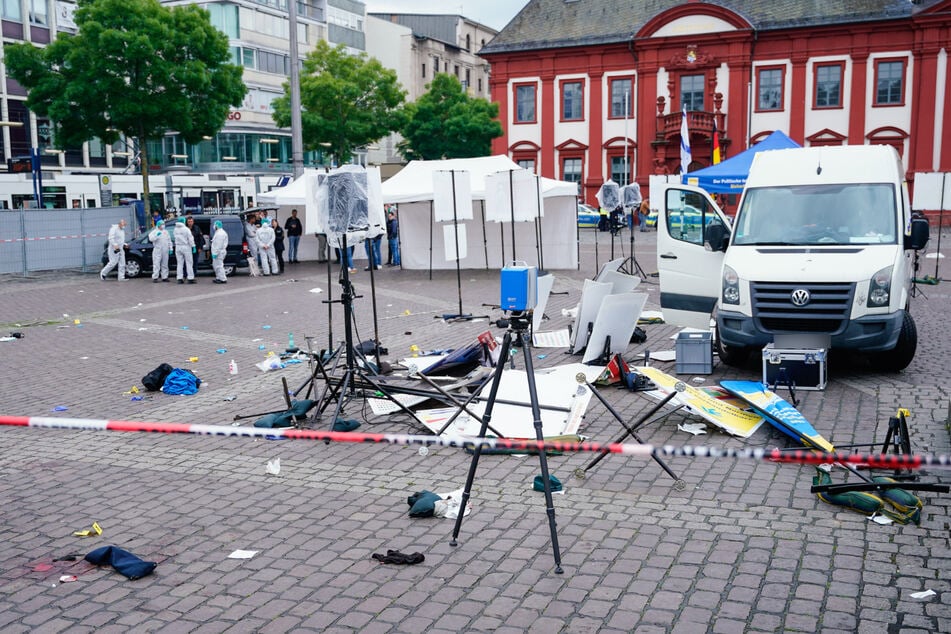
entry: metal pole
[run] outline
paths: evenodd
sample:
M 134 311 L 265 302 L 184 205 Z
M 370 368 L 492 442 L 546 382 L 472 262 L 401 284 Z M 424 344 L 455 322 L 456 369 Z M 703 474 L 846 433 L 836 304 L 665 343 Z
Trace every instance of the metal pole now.
M 297 20 L 297 0 L 289 0 L 288 5 L 289 33 L 290 59 L 290 105 L 292 161 L 293 174 L 295 179 L 303 175 L 303 150 L 302 135 L 301 102 L 299 76 L 299 63 Z

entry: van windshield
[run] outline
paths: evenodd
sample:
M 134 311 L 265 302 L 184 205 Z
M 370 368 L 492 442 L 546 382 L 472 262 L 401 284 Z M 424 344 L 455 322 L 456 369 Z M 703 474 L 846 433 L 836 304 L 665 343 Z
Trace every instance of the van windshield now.
M 865 184 L 805 185 L 754 188 L 746 191 L 734 227 L 733 245 L 766 245 L 895 244 L 898 239 L 894 186 L 884 183 Z

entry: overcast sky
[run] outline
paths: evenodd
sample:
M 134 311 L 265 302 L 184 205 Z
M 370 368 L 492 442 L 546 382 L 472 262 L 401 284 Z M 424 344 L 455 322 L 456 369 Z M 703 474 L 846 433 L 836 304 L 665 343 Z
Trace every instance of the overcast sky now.
M 496 30 L 500 30 L 527 4 L 528 0 L 445 0 L 441 2 L 435 2 L 431 0 L 365 0 L 368 13 L 379 12 L 391 13 L 458 14 L 490 27 Z

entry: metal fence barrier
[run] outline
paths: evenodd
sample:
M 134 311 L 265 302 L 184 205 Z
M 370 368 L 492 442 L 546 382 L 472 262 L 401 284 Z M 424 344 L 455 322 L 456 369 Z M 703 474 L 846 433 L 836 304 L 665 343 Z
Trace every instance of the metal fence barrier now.
M 133 206 L 101 208 L 0 210 L 0 274 L 27 274 L 40 271 L 71 269 L 86 272 L 100 270 L 103 247 L 107 239 L 110 227 L 121 219 L 126 219 L 126 240 L 129 241 L 138 236 L 141 230 L 137 223 Z

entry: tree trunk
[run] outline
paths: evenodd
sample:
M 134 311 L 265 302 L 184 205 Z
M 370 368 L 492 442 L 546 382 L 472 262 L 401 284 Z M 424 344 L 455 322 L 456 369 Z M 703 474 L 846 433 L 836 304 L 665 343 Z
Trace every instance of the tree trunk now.
M 144 211 L 147 223 L 151 217 L 150 201 L 149 178 L 150 171 L 147 152 L 147 143 L 142 129 L 140 126 L 140 133 L 138 137 L 140 160 L 140 167 L 142 178 L 142 183 L 144 206 Z

